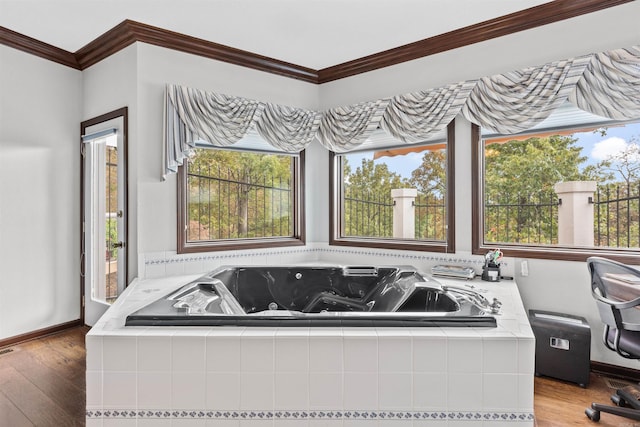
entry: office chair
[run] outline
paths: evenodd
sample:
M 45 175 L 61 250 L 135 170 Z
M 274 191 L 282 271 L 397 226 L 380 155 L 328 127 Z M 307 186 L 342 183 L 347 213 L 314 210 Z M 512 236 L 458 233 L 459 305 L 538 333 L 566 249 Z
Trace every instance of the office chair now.
M 591 289 L 598 308 L 601 320 L 604 324 L 603 342 L 607 348 L 618 353 L 622 357 L 630 359 L 640 359 L 640 270 L 627 265 L 600 257 L 591 257 L 586 260 L 591 277 Z M 632 385 L 617 390 L 610 400 L 618 406 L 611 406 L 598 403 L 592 403 L 591 407 L 584 410 L 587 417 L 593 421 L 599 421 L 601 412 L 609 413 L 634 420 L 640 420 L 640 387 Z

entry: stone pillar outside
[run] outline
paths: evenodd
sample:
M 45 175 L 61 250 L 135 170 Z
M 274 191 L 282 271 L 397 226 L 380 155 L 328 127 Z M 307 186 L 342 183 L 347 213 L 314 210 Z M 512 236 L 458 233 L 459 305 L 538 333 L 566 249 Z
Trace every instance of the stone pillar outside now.
M 589 202 L 589 198 L 593 198 L 598 184 L 594 181 L 569 181 L 555 184 L 554 189 L 562 203 L 558 206 L 558 243 L 562 245 L 591 247 L 594 245 L 594 204 Z
M 417 196 L 417 189 L 407 188 L 391 190 L 391 195 L 394 201 L 393 214 L 393 237 L 396 238 L 415 239 L 415 209 L 414 202 Z

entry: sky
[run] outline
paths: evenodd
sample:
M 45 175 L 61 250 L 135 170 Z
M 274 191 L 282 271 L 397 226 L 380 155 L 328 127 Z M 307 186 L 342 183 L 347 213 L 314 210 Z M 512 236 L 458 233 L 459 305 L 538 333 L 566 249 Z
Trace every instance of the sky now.
M 379 164 L 386 163 L 390 171 L 396 173 L 405 178 L 409 178 L 412 171 L 419 167 L 422 162 L 423 153 L 410 153 L 406 155 L 390 157 L 383 157 L 375 160 L 373 164 Z M 347 154 L 348 161 L 354 171 L 361 163 L 362 159 L 372 160 L 375 152 L 371 151 L 372 152 L 362 152 Z
M 584 165 L 594 165 L 603 160 L 624 150 L 630 143 L 640 144 L 640 123 L 632 123 L 624 126 L 609 127 L 605 135 L 595 132 L 577 133 L 573 135 L 578 139 L 577 145 L 583 147 L 582 154 L 588 157 L 587 161 Z M 411 172 L 421 164 L 422 153 L 411 153 L 403 156 L 385 157 L 375 160 L 375 164 L 382 163 L 386 163 L 389 169 L 403 177 L 407 178 L 411 176 Z M 352 153 L 347 155 L 348 160 L 353 170 L 360 165 L 363 158 L 369 159 L 373 159 L 374 152 L 363 152 L 359 153 Z
M 595 133 L 581 133 L 573 135 L 578 138 L 578 145 L 583 147 L 583 155 L 589 155 L 588 163 L 593 164 L 606 159 L 625 150 L 630 143 L 640 144 L 640 123 L 635 123 L 624 126 L 608 128 L 605 136 Z

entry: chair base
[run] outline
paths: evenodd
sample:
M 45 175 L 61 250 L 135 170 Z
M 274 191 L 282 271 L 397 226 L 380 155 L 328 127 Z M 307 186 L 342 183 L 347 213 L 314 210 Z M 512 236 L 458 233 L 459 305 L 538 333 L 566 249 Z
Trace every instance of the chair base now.
M 636 421 L 640 421 L 640 411 L 636 409 L 613 406 L 604 405 L 604 404 L 593 403 L 591 408 L 587 408 L 585 411 L 586 416 L 591 420 L 596 422 L 600 420 L 600 413 L 602 412 L 620 416 Z
M 611 401 L 619 406 L 613 406 L 596 403 L 592 403 L 591 408 L 587 408 L 585 411 L 585 415 L 591 420 L 595 422 L 599 421 L 601 412 L 608 413 L 615 415 L 624 417 L 631 420 L 640 421 L 640 389 L 635 386 L 629 386 L 617 390 L 615 394 L 611 396 Z

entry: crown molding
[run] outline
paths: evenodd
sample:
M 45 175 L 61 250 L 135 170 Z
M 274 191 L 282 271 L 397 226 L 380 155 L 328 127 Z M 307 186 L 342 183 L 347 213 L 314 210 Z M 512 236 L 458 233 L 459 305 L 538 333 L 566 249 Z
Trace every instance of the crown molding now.
M 114 54 L 137 41 L 132 25 L 130 25 L 132 21 L 126 20 L 111 29 L 101 35 L 74 53 L 75 57 L 81 69 L 85 69 Z
M 317 83 L 317 71 L 308 68 L 227 46 L 130 20 L 126 20 L 102 35 L 76 52 L 76 58 L 82 70 L 111 55 L 135 42 L 141 42 L 221 61 L 312 83 Z
M 2 44 L 25 52 L 75 69 L 81 69 L 73 53 L 67 51 L 48 44 L 35 39 L 16 32 L 4 27 L 0 26 L 0 44 Z
M 413 60 L 454 49 L 602 10 L 627 3 L 634 0 L 556 0 L 533 7 L 388 50 L 319 70 L 312 69 L 190 36 L 130 20 L 126 20 L 97 38 L 74 53 L 69 52 L 0 26 L 0 43 L 73 68 L 83 70 L 136 42 L 141 42 L 200 56 L 315 84 L 325 83 Z
M 319 84 L 325 83 L 413 60 L 454 49 L 549 24 L 631 2 L 632 0 L 605 1 L 597 0 L 556 0 L 469 26 L 458 29 L 429 38 L 357 59 L 319 70 Z

